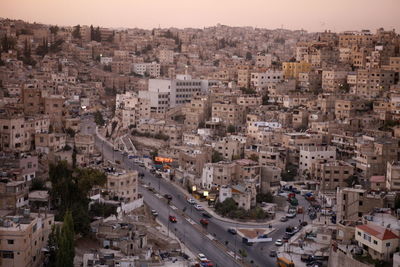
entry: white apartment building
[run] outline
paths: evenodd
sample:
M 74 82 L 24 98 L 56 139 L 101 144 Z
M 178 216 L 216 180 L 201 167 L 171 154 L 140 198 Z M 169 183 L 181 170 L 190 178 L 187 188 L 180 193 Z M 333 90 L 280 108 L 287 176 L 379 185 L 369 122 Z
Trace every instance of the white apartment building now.
M 336 160 L 336 148 L 332 146 L 304 146 L 300 148 L 299 169 L 301 173 L 305 171 L 307 171 L 312 172 L 314 167 L 315 163 L 320 162 L 326 162 Z
M 250 79 L 251 84 L 255 87 L 260 87 L 262 88 L 267 87 L 268 84 L 281 82 L 284 80 L 283 75 L 283 71 L 279 70 L 267 70 L 266 72 L 260 73 L 254 72 L 256 73 L 251 73 L 251 81 Z
M 148 91 L 139 91 L 139 97 L 142 98 L 149 99 L 150 103 L 150 108 L 152 113 L 162 113 L 166 111 L 170 108 L 190 102 L 193 96 L 199 93 L 206 92 L 210 86 L 216 85 L 216 82 L 207 80 L 194 79 L 189 75 L 177 75 L 177 79 L 170 80 L 162 79 L 150 79 L 149 82 Z
M 154 78 L 159 78 L 160 76 L 160 69 L 161 65 L 155 62 L 151 62 L 153 63 L 134 63 L 133 66 L 133 72 L 140 75 L 144 75 L 146 74 Z

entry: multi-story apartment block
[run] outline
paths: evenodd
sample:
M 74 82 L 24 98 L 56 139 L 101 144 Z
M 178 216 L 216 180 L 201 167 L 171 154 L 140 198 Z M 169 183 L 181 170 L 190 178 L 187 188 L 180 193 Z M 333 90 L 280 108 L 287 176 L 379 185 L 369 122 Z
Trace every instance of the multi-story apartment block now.
M 246 113 L 246 107 L 235 103 L 232 103 L 228 101 L 224 102 L 219 102 L 221 103 L 216 102 L 212 104 L 212 121 L 216 122 L 220 122 L 226 125 L 230 125 L 239 126 L 245 123 Z
M 198 128 L 201 123 L 203 123 L 210 118 L 211 114 L 211 107 L 210 98 L 207 96 L 195 96 L 191 99 L 190 103 L 185 104 L 183 108 L 185 116 L 185 120 L 184 122 L 186 129 L 194 130 Z
M 262 52 L 256 54 L 258 55 L 255 58 L 255 63 L 256 67 L 261 68 L 267 68 L 271 67 L 272 59 L 272 55 L 270 54 L 266 54 Z
M 213 187 L 217 187 L 217 188 L 228 185 L 232 184 L 233 180 L 235 180 L 235 163 L 222 161 L 217 163 L 206 163 L 203 169 L 201 179 L 201 184 L 202 188 L 209 189 Z
M 222 139 L 221 140 L 214 143 L 213 144 L 214 149 L 220 153 L 227 160 L 232 160 L 235 158 L 239 158 L 243 155 L 244 151 L 245 144 L 243 142 L 227 137 L 226 137 Z
M 122 172 L 108 173 L 107 178 L 107 190 L 111 198 L 119 198 L 117 199 L 126 203 L 131 202 L 138 199 L 138 171 L 132 171 L 126 172 Z
M 252 72 L 251 74 L 251 78 L 250 82 L 252 87 L 259 88 L 266 88 L 268 84 L 281 82 L 284 80 L 283 77 L 283 71 L 279 70 L 274 70 L 270 69 L 272 70 L 268 70 L 265 72 Z
M 237 79 L 239 88 L 240 87 L 245 88 L 249 88 L 251 83 L 251 74 L 252 70 L 251 66 L 245 65 L 241 65 L 243 66 L 238 66 L 238 71 L 237 69 L 238 74 L 238 78 Z
M 392 191 L 399 191 L 400 189 L 400 162 L 396 161 L 387 162 L 386 181 L 386 186 L 387 190 Z
M 383 91 L 388 91 L 393 84 L 395 80 L 395 76 L 393 71 L 388 71 L 381 69 L 371 69 L 369 70 L 358 70 L 357 75 L 357 79 L 356 94 L 362 97 L 369 99 L 375 98 L 379 96 Z
M 340 223 L 349 222 L 356 222 L 362 219 L 364 215 L 370 213 L 374 208 L 378 208 L 383 207 L 384 200 L 378 195 L 374 195 L 370 194 L 364 189 L 358 188 L 343 188 L 337 189 L 337 219 Z
M 2 116 L 0 119 L 0 150 L 7 151 L 27 151 L 31 149 L 31 136 L 28 131 L 30 129 L 25 128 L 26 125 L 24 117 L 20 116 Z
M 322 192 L 335 190 L 338 188 L 342 188 L 348 186 L 346 180 L 353 175 L 354 171 L 354 166 L 344 161 L 335 160 L 335 161 L 322 162 L 318 162 L 315 164 L 315 168 L 312 176 L 320 183 L 319 188 Z
M 174 63 L 174 51 L 165 49 L 163 49 L 159 51 L 159 62 L 162 64 L 170 64 Z
M 387 171 L 387 162 L 398 161 L 399 142 L 395 139 L 385 138 L 374 138 L 363 136 L 365 137 L 358 138 L 355 144 L 355 155 L 354 159 L 356 164 L 356 174 L 364 179 L 368 179 L 372 176 L 380 175 L 384 175 Z
M 35 267 L 42 266 L 45 256 L 44 252 L 47 245 L 48 238 L 51 232 L 52 227 L 54 223 L 54 215 L 46 213 L 37 214 L 31 213 L 27 209 L 23 215 L 14 215 L 2 216 L 0 228 L 0 240 L 3 240 L 0 244 L 1 258 L 1 266 L 8 266 Z
M 308 171 L 308 173 L 313 173 L 313 172 L 316 168 L 316 164 L 321 162 L 325 163 L 329 161 L 333 161 L 336 160 L 336 148 L 331 146 L 304 146 L 300 148 L 300 150 L 299 171 L 301 172 Z
M 348 119 L 355 116 L 361 111 L 365 109 L 365 101 L 354 99 L 337 99 L 335 102 L 335 116 L 336 118 L 341 120 L 346 119 Z
M 344 88 L 347 80 L 347 71 L 331 70 L 326 70 L 322 72 L 322 88 L 324 92 L 336 92 Z
M 299 75 L 299 73 L 309 72 L 311 69 L 311 64 L 303 61 L 299 62 L 284 62 L 282 63 L 283 75 L 285 79 L 289 79 L 292 78 L 297 79 Z
M 160 71 L 161 65 L 155 62 L 151 62 L 153 63 L 134 63 L 133 66 L 133 72 L 140 75 L 147 75 L 153 78 L 159 78 L 160 76 Z

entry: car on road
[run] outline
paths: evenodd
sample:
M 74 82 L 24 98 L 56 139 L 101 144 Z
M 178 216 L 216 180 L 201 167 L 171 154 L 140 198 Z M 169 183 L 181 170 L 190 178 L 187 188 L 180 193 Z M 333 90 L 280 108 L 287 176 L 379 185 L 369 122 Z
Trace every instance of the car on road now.
M 204 212 L 203 211 L 202 216 L 208 218 L 212 218 L 212 215 L 206 212 Z
M 277 257 L 277 252 L 275 250 L 271 250 L 269 254 L 270 257 Z
M 283 242 L 287 243 L 291 237 L 289 234 L 285 234 L 282 238 Z
M 148 187 L 148 190 L 154 193 L 155 191 L 156 190 L 152 187 Z
M 198 258 L 201 262 L 205 262 L 209 260 L 207 258 L 204 254 L 201 253 L 198 254 Z
M 281 217 L 280 220 L 281 222 L 285 222 L 289 220 L 288 219 L 285 215 L 284 217 Z
M 300 225 L 303 227 L 308 225 L 309 224 L 305 221 L 302 221 Z
M 232 228 L 228 228 L 228 230 L 227 231 L 233 235 L 236 235 L 237 233 L 236 229 Z
M 296 217 L 296 213 L 287 213 L 286 216 L 288 218 L 295 218 Z
M 313 261 L 306 263 L 306 266 L 309 267 L 322 267 L 323 265 L 323 263 L 319 261 Z
M 158 212 L 156 210 L 152 209 L 151 211 L 152 215 L 156 217 L 157 215 L 158 217 Z
M 177 223 L 177 220 L 175 216 L 170 215 L 169 217 L 169 221 L 173 223 Z
M 169 194 L 165 194 L 164 197 L 168 200 L 172 200 L 172 196 Z
M 195 209 L 201 211 L 199 210 L 204 210 L 204 208 L 200 205 L 197 204 L 195 205 L 194 206 Z
M 207 226 L 209 223 L 210 222 L 206 219 L 201 219 L 200 222 L 203 226 Z
M 197 203 L 196 202 L 193 198 L 191 198 L 187 200 L 188 203 L 193 205 Z
M 281 239 L 277 239 L 275 242 L 275 246 L 282 246 L 283 245 L 283 241 Z

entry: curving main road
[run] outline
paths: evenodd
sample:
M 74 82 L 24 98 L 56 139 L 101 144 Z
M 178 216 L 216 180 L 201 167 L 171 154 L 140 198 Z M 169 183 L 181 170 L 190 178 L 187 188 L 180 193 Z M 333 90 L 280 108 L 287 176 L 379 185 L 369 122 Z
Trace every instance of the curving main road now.
M 94 134 L 96 146 L 105 159 L 112 161 L 118 160 L 124 168 L 137 170 L 143 173 L 142 183 L 152 187 L 158 192 L 155 194 L 147 190 L 141 185 L 139 190 L 148 206 L 157 210 L 159 214 L 158 219 L 172 231 L 177 237 L 181 239 L 191 251 L 198 253 L 203 253 L 218 266 L 276 266 L 275 258 L 269 257 L 269 251 L 275 248 L 274 242 L 264 243 L 256 243 L 252 246 L 248 246 L 244 244 L 239 236 L 228 233 L 227 229 L 231 227 L 242 227 L 253 228 L 268 227 L 269 224 L 251 225 L 243 223 L 235 223 L 223 221 L 216 218 L 209 219 L 209 225 L 205 228 L 198 223 L 202 217 L 201 212 L 196 210 L 187 202 L 185 197 L 179 189 L 172 183 L 164 179 L 155 177 L 148 170 L 137 165 L 131 160 L 124 156 L 121 152 L 113 150 L 112 144 L 102 139 L 95 133 L 96 127 L 91 116 L 84 118 L 85 122 L 81 129 L 81 133 Z M 285 222 L 280 222 L 272 225 L 276 230 L 268 235 L 275 241 L 283 236 L 287 226 L 297 226 L 299 218 L 295 218 Z M 233 255 L 240 250 L 247 252 L 247 257 L 242 261 L 235 260 Z M 173 215 L 177 217 L 179 223 L 173 224 L 168 222 L 168 215 Z M 307 209 L 309 205 L 305 198 L 299 197 L 299 204 Z M 169 206 L 166 201 L 162 196 L 169 193 L 173 198 Z M 308 216 L 305 216 L 304 220 L 309 221 Z

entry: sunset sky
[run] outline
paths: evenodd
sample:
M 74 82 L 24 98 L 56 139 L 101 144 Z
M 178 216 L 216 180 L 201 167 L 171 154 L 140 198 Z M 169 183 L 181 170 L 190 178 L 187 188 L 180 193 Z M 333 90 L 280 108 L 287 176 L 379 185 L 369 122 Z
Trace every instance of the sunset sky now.
M 107 27 L 136 27 L 150 29 L 156 27 L 194 27 L 199 28 L 215 25 L 219 23 L 232 26 L 250 26 L 268 28 L 272 29 L 282 27 L 290 29 L 304 29 L 310 31 L 319 31 L 327 29 L 335 31 L 369 29 L 374 30 L 380 27 L 400 31 L 400 0 L 261 0 L 185 0 L 48 0 L 0 0 L 0 17 L 27 20 L 25 21 L 62 25 L 97 25 Z

